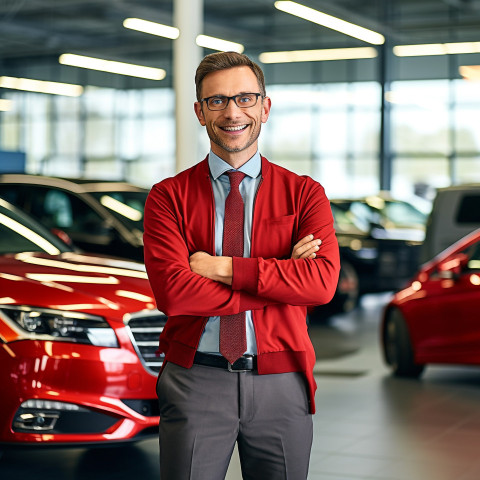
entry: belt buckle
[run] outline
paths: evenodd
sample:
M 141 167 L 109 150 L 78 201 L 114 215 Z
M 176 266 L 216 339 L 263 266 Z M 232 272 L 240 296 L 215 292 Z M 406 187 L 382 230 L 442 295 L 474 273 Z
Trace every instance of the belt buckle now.
M 234 369 L 233 366 L 234 365 L 227 361 L 228 365 L 227 367 L 229 372 L 234 372 L 239 373 L 251 371 L 253 369 L 253 365 L 252 363 L 252 368 L 248 369 Z M 246 358 L 253 359 L 253 356 L 249 355 L 246 355 L 242 357 Z

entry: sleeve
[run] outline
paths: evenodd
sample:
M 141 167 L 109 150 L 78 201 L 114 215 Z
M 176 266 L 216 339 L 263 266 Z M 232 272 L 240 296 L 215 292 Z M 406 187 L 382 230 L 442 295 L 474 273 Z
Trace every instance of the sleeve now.
M 333 225 L 333 217 L 329 202 L 321 185 L 311 180 L 312 184 L 303 192 L 299 209 L 300 213 L 297 241 L 309 234 L 313 234 L 315 238 L 321 239 L 322 243 L 315 259 L 295 259 L 233 258 L 233 277 L 232 290 L 237 291 L 244 291 L 276 302 L 300 306 L 308 306 L 325 304 L 331 300 L 337 287 L 340 266 L 339 249 Z
M 246 291 L 233 291 L 230 287 L 203 277 L 191 271 L 189 263 L 189 252 L 180 228 L 181 222 L 171 195 L 160 183 L 153 187 L 147 199 L 144 217 L 144 249 L 145 263 L 150 283 L 159 309 L 169 316 L 178 315 L 211 316 L 233 314 L 248 310 L 261 309 L 276 302 L 264 299 Z

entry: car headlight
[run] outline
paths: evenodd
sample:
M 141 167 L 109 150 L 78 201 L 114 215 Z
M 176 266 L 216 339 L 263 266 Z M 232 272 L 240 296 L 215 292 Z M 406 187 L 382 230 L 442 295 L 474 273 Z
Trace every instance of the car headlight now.
M 114 331 L 102 317 L 81 313 L 25 306 L 6 306 L 4 305 L 0 307 L 0 311 L 5 317 L 14 322 L 15 325 L 20 327 L 22 331 L 27 333 L 26 338 L 49 340 L 59 340 L 105 347 L 118 347 L 118 342 Z

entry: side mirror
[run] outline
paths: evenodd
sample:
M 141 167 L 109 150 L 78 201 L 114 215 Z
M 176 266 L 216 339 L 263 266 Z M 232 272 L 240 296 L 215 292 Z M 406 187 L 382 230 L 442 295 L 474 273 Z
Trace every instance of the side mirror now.
M 60 229 L 56 228 L 51 228 L 51 232 L 66 244 L 71 247 L 73 246 L 73 242 L 70 236 L 64 231 Z
M 458 253 L 448 258 L 443 262 L 439 264 L 437 268 L 439 277 L 443 279 L 455 279 L 459 277 L 467 265 L 469 258 L 466 254 L 462 253 Z

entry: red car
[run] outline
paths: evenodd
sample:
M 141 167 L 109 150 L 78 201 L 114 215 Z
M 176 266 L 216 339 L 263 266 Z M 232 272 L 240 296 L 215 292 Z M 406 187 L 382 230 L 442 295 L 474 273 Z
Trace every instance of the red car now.
M 143 264 L 89 255 L 79 254 L 6 202 L 0 199 L 0 412 L 0 448 L 9 445 L 90 445 L 133 441 L 157 434 L 159 418 L 155 389 L 156 377 L 163 359 L 155 354 L 166 317 L 156 309 Z
M 408 287 L 398 292 L 387 306 L 385 310 L 381 330 L 381 338 L 385 360 L 395 375 L 406 377 L 419 377 L 427 364 L 480 364 L 480 230 L 479 228 L 441 253 L 422 267 Z

